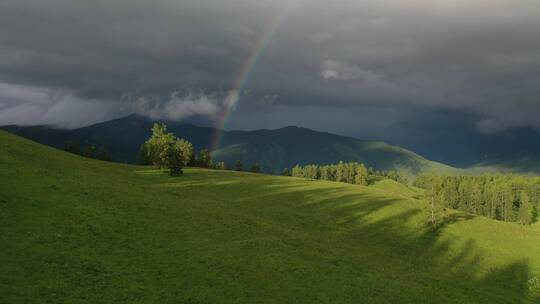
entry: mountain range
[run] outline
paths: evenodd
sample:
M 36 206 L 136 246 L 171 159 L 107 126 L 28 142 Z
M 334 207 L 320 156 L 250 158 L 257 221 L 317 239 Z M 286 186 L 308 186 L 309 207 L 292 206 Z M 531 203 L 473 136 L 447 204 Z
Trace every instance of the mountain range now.
M 245 170 L 255 163 L 259 164 L 263 172 L 278 174 L 285 168 L 290 168 L 296 165 L 336 163 L 340 161 L 359 161 L 376 170 L 397 170 L 413 177 L 423 172 L 432 171 L 443 173 L 452 173 L 460 170 L 439 162 L 431 161 L 407 149 L 377 141 L 369 141 L 293 126 L 272 130 L 238 131 L 223 131 L 208 127 L 204 127 L 172 121 L 165 121 L 169 130 L 179 137 L 191 141 L 196 151 L 205 148 L 210 148 L 212 139 L 217 132 L 222 132 L 220 145 L 212 151 L 214 161 L 224 161 L 231 169 L 237 160 L 242 161 Z M 137 115 L 132 115 L 72 130 L 54 128 L 49 126 L 3 126 L 2 129 L 40 143 L 62 149 L 66 142 L 91 143 L 105 147 L 114 162 L 135 163 L 138 148 L 151 134 L 151 127 L 156 121 Z M 519 156 L 488 160 L 471 167 L 471 172 L 499 171 L 540 172 L 540 160 L 532 154 L 520 154 Z

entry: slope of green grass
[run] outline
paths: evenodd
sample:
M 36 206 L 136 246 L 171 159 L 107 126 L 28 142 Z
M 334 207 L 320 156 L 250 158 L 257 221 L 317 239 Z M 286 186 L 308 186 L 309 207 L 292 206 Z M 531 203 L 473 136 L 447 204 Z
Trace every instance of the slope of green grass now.
M 82 158 L 39 145 L 0 131 L 0 303 L 536 303 L 540 300 L 531 279 L 540 276 L 540 225 L 526 227 L 453 213 L 437 235 L 426 229 L 423 205 L 416 197 L 418 192 L 393 183 L 381 182 L 369 187 L 236 172 L 188 169 L 183 177 L 173 178 L 148 168 L 101 162 Z

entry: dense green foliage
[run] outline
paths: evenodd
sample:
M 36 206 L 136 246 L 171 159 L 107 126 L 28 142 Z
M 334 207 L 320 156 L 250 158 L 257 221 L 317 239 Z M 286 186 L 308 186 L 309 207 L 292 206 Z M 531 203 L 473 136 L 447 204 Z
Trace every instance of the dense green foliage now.
M 209 150 L 207 149 L 201 149 L 197 158 L 196 159 L 196 165 L 202 168 L 211 168 L 213 164 L 212 163 L 212 158 Z
M 281 175 L 284 176 L 291 176 L 292 174 L 289 170 L 288 168 L 284 168 Z
M 242 171 L 243 169 L 243 165 L 241 160 L 236 160 L 235 165 L 235 171 Z
M 387 172 L 381 171 L 374 171 L 371 169 L 367 169 L 364 164 L 353 162 L 343 163 L 345 162 L 340 162 L 337 164 L 325 165 L 321 166 L 317 165 L 308 165 L 304 166 L 296 165 L 289 174 L 288 168 L 284 168 L 282 175 L 286 176 L 290 175 L 294 177 L 299 177 L 312 179 L 316 179 L 362 185 L 369 185 L 369 180 L 375 177 L 382 177 L 394 180 L 400 183 L 407 184 L 408 180 L 404 175 L 396 171 L 391 171 Z
M 212 167 L 213 169 L 222 170 L 227 170 L 227 167 L 225 163 L 223 162 L 215 162 Z
M 510 222 L 518 222 L 524 224 L 530 224 L 537 220 L 540 201 L 540 179 L 509 174 L 486 174 L 478 176 L 439 176 L 432 174 L 421 176 L 415 181 L 415 185 L 429 190 L 428 200 L 442 206 L 467 212 L 471 214 L 482 215 L 493 219 Z
M 253 173 L 260 173 L 261 171 L 260 167 L 258 163 L 253 163 L 255 164 L 252 164 L 250 171 Z
M 75 154 L 90 158 L 106 161 L 110 161 L 111 158 L 108 152 L 104 146 L 102 146 L 86 142 L 81 149 L 81 144 L 77 142 L 73 141 L 66 141 L 63 146 L 64 151 Z
M 152 164 L 160 168 L 167 168 L 171 175 L 178 175 L 182 173 L 182 168 L 192 162 L 193 162 L 193 145 L 189 142 L 183 139 L 177 138 L 173 133 L 167 132 L 167 128 L 165 124 L 161 123 L 161 124 L 156 123 L 152 128 L 152 136 L 144 143 L 140 147 L 138 155 L 139 164 L 146 165 Z
M 435 234 L 425 225 L 424 201 L 418 199 L 423 192 L 384 178 L 367 187 L 348 184 L 227 171 L 185 168 L 182 178 L 171 178 L 160 170 L 98 161 L 44 147 L 0 131 L 0 303 L 339 303 L 538 303 L 540 287 L 540 224 L 522 226 L 451 211 Z

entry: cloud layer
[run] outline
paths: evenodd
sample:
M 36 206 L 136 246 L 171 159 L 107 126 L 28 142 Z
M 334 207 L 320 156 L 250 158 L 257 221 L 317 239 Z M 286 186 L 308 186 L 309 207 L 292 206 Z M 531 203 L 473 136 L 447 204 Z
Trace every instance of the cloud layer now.
M 154 99 L 150 99 L 146 97 L 141 97 L 137 99 L 135 103 L 136 107 L 136 113 L 147 116 L 155 120 L 163 119 L 166 120 L 182 120 L 197 116 L 203 116 L 212 120 L 216 118 L 223 109 L 222 102 L 214 95 L 207 95 L 202 92 L 196 94 L 191 92 L 181 96 L 178 92 L 173 92 L 167 100 Z
M 185 0 L 181 1 L 105 0 L 3 0 L 0 6 L 0 124 L 47 122 L 70 126 L 139 111 L 151 116 L 181 119 L 194 115 L 213 117 L 219 112 L 220 99 L 231 87 L 243 63 L 256 49 L 257 43 L 274 19 L 286 8 L 285 14 L 245 85 L 240 107 L 250 108 L 250 113 L 263 116 L 269 105 L 274 110 L 286 108 L 301 116 L 303 106 L 340 108 L 423 109 L 422 116 L 431 111 L 451 111 L 473 117 L 477 132 L 493 132 L 523 126 L 540 127 L 537 116 L 540 111 L 540 2 L 533 0 L 506 1 L 502 0 L 457 1 L 435 0 L 374 1 L 356 0 L 323 1 L 319 0 L 228 0 Z M 260 103 L 269 96 L 273 96 L 271 104 Z M 253 117 L 236 117 L 251 122 Z M 365 111 L 355 110 L 360 118 Z M 207 92 L 199 96 L 189 92 Z

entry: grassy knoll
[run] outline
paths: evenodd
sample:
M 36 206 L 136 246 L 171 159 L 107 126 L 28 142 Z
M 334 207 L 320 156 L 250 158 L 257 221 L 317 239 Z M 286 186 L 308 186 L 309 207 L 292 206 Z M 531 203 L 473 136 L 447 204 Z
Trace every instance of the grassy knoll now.
M 433 234 L 427 229 L 425 215 L 417 191 L 386 180 L 367 187 L 337 183 L 243 173 L 197 169 L 187 169 L 183 177 L 175 178 L 147 168 L 102 162 L 73 156 L 0 131 L 0 303 L 537 303 L 540 299 L 529 281 L 540 274 L 540 225 L 527 227 L 453 213 L 438 234 Z

